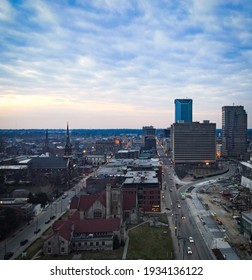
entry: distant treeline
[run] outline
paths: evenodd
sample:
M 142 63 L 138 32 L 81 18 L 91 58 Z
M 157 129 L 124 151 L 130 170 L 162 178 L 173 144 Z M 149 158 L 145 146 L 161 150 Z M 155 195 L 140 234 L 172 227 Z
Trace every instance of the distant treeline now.
M 111 137 L 125 135 L 143 135 L 143 129 L 70 129 L 70 136 L 75 137 Z M 47 129 L 0 129 L 0 137 L 5 137 L 12 138 L 16 137 L 25 138 L 29 138 L 44 137 Z M 48 129 L 49 138 L 54 137 L 65 137 L 66 133 L 66 129 Z M 164 129 L 158 128 L 156 131 L 156 135 L 164 135 Z M 221 129 L 216 129 L 216 134 L 219 138 L 221 135 Z M 252 136 L 252 129 L 248 129 L 248 136 L 251 140 Z

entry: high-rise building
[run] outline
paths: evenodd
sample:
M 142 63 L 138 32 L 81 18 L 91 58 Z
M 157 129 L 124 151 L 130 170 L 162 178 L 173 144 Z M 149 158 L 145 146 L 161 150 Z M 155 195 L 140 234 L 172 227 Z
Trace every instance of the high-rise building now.
M 192 99 L 175 99 L 174 104 L 175 102 L 175 122 L 192 122 L 192 103 L 193 103 Z
M 155 136 L 156 133 L 156 129 L 152 126 L 145 126 L 141 129 L 143 129 L 143 135 L 146 136 Z
M 216 124 L 208 121 L 204 121 L 203 123 L 196 122 L 178 123 L 174 123 L 171 127 L 171 137 L 172 155 L 172 159 L 175 164 L 196 163 L 214 163 L 216 158 Z
M 239 158 L 246 153 L 247 147 L 247 114 L 243 106 L 223 106 L 222 109 L 222 156 L 227 157 L 232 157 Z

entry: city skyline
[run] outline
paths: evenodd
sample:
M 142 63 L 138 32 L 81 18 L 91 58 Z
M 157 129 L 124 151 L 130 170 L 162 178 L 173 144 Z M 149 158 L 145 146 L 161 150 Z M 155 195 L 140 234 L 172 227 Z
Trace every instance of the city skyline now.
M 186 1 L 141 1 L 105 0 L 95 1 L 2 0 L 0 10 L 1 49 L 0 66 L 0 129 L 65 128 L 67 121 L 71 129 L 138 128 L 147 125 L 152 125 L 156 128 L 168 128 L 174 121 L 175 109 L 174 100 L 188 98 L 193 100 L 193 121 L 209 120 L 221 129 L 222 106 L 242 105 L 248 114 L 248 128 L 252 128 L 252 104 L 251 97 L 252 75 L 252 3 L 248 1 L 219 1 L 215 0 L 203 1 L 196 0 Z

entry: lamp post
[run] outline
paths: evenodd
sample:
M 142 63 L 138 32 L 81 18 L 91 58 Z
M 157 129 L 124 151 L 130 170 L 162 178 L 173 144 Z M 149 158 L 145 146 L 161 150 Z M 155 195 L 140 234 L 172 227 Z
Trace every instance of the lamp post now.
M 52 214 L 52 209 L 53 203 L 51 203 L 51 212 L 50 217 L 51 219 L 53 215 Z

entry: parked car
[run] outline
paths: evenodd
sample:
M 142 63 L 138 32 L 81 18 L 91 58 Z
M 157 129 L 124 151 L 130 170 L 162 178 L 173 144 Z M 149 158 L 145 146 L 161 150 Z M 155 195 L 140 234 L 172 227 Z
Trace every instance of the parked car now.
M 45 224 L 46 224 L 50 223 L 50 219 L 46 221 Z
M 187 253 L 188 255 L 192 255 L 192 251 L 191 247 L 187 247 Z
M 25 245 L 28 241 L 28 239 L 24 239 L 26 240 L 22 240 L 20 243 L 20 247 L 21 246 Z
M 33 234 L 38 234 L 36 233 L 40 232 L 40 228 L 39 228 L 33 232 L 35 233 Z
M 217 218 L 216 217 L 216 221 L 218 225 L 222 225 L 223 224 L 221 220 Z

